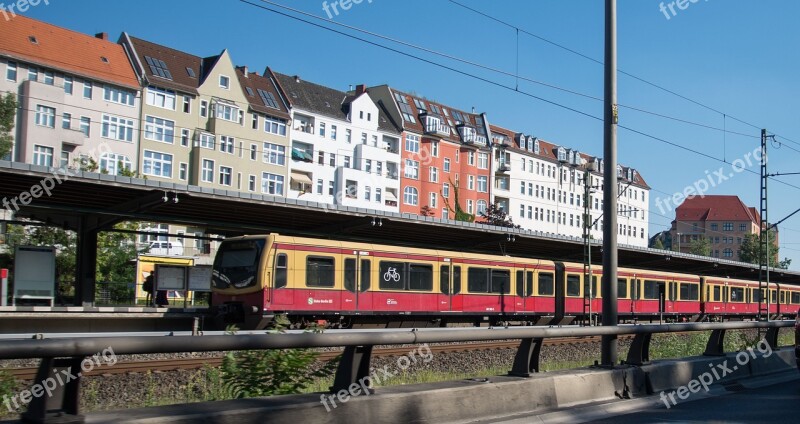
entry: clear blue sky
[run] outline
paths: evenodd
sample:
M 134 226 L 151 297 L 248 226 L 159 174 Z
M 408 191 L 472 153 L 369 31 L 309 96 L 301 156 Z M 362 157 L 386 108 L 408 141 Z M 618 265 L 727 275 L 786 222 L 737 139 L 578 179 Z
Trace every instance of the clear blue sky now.
M 622 70 L 658 84 L 724 113 L 714 112 L 621 74 L 619 81 L 619 103 L 653 112 L 750 136 L 742 136 L 661 118 L 622 107 L 620 124 L 730 162 L 758 148 L 760 130 L 736 121 L 732 116 L 800 143 L 800 122 L 798 118 L 800 49 L 795 45 L 800 39 L 795 17 L 800 16 L 800 2 L 793 0 L 701 0 L 673 14 L 659 11 L 660 0 L 619 0 L 619 66 Z M 599 121 L 508 90 L 281 16 L 236 0 L 155 1 L 51 0 L 27 11 L 28 16 L 86 33 L 107 32 L 115 39 L 122 31 L 205 57 L 229 48 L 236 63 L 261 71 L 268 65 L 278 71 L 344 90 L 351 84 L 389 84 L 462 109 L 488 112 L 490 122 L 596 155 L 602 155 L 602 125 Z M 512 73 L 518 68 L 521 76 L 600 98 L 603 94 L 603 66 L 521 33 L 517 57 L 517 31 L 443 0 L 366 0 L 333 17 L 335 22 L 351 25 Z M 494 1 L 458 0 L 463 3 L 598 60 L 603 60 L 603 0 L 522 0 Z M 675 214 L 671 208 L 660 211 L 654 200 L 665 198 L 724 167 L 724 174 L 731 174 L 731 166 L 622 129 L 619 134 L 619 162 L 637 168 L 651 186 L 650 234 L 667 229 Z M 770 221 L 777 221 L 800 207 L 800 175 L 779 178 L 797 188 L 770 182 Z M 600 102 L 520 80 L 518 89 L 596 116 L 603 116 Z M 737 194 L 750 206 L 758 207 L 759 176 L 742 172 L 708 190 L 709 194 Z M 770 146 L 770 172 L 800 172 L 800 145 L 781 139 L 783 146 Z M 792 269 L 800 270 L 800 214 L 781 225 L 781 256 L 793 259 Z M 516 79 L 382 41 L 376 41 L 474 74 L 514 88 Z M 321 1 L 276 0 L 319 17 L 328 18 Z M 749 168 L 757 174 L 759 169 L 755 162 Z

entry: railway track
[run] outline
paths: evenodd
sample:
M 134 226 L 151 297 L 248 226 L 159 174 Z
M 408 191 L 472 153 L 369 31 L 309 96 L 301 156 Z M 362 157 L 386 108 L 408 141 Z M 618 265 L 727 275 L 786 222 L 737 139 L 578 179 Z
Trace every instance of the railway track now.
M 219 367 L 224 359 L 221 355 L 216 357 L 163 359 L 157 360 L 129 361 L 120 362 L 113 366 L 98 367 L 82 375 L 86 376 L 99 376 L 134 373 L 159 372 L 166 372 L 180 370 L 193 370 L 205 367 Z M 516 349 L 519 345 L 519 341 L 512 340 L 508 341 L 497 341 L 438 345 L 433 345 L 429 348 L 433 354 L 508 349 Z M 600 336 L 593 337 L 569 338 L 557 338 L 545 339 L 544 345 L 553 346 L 572 344 L 587 344 L 600 342 Z M 5 371 L 18 380 L 32 380 L 36 377 L 37 367 L 8 368 Z M 373 349 L 373 357 L 389 357 L 407 355 L 410 347 L 390 347 Z M 328 361 L 341 354 L 341 350 L 333 350 L 331 351 L 322 351 L 318 357 L 320 361 Z M 631 336 L 621 336 L 620 340 L 633 337 Z

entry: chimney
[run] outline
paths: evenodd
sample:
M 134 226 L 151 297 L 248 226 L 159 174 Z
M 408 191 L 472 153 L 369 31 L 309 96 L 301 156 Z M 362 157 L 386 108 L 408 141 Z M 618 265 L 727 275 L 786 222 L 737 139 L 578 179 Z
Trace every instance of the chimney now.
M 360 84 L 356 86 L 356 88 L 355 95 L 358 96 L 365 93 L 366 91 L 366 85 L 362 84 Z
M 294 78 L 296 83 L 300 83 L 300 79 L 299 75 L 295 75 Z
M 249 78 L 248 68 L 247 66 L 243 66 L 243 71 L 245 78 Z
M 475 114 L 476 111 L 474 105 L 472 108 L 472 114 Z
M 95 37 L 102 40 L 108 41 L 109 39 L 108 33 L 104 32 L 103 32 L 95 34 Z

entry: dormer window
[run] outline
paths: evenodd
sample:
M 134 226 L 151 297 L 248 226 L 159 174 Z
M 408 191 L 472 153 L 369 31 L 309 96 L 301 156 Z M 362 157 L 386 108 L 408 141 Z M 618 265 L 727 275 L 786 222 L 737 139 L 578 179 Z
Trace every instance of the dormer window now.
M 633 171 L 630 167 L 627 171 L 627 178 L 629 181 L 633 181 Z
M 534 137 L 531 137 L 533 138 L 533 152 L 536 154 L 540 154 L 540 146 L 538 138 Z
M 230 79 L 228 76 L 220 75 L 219 80 L 219 84 L 221 88 L 228 89 L 230 88 Z
M 568 153 L 568 160 L 570 164 L 574 164 L 575 162 L 575 155 L 574 151 L 570 150 Z
M 620 178 L 622 177 L 623 173 L 623 169 L 619 164 L 617 167 L 617 177 Z
M 581 156 L 579 151 L 575 151 L 574 154 L 574 156 L 572 164 L 575 165 L 580 165 L 581 163 Z
M 558 147 L 557 152 L 557 158 L 559 162 L 566 162 L 567 160 L 567 155 L 566 151 L 567 150 L 562 147 Z

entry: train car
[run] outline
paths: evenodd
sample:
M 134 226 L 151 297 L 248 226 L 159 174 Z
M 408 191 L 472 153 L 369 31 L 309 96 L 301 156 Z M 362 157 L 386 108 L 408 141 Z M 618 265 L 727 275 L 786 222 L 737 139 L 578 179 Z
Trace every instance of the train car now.
M 298 326 L 314 323 L 332 327 L 373 326 L 409 326 L 418 327 L 462 325 L 531 324 L 563 324 L 602 312 L 602 267 L 593 266 L 591 284 L 582 264 L 546 260 L 295 237 L 271 234 L 227 239 L 220 247 L 214 262 L 212 303 L 217 314 L 227 322 L 243 324 L 245 328 L 265 328 L 276 314 L 285 314 Z M 698 320 L 712 315 L 740 317 L 757 314 L 758 283 L 659 271 L 620 268 L 616 287 L 620 320 Z M 787 306 L 800 299 L 800 290 L 772 283 L 770 289 L 772 315 L 780 313 L 779 301 Z

